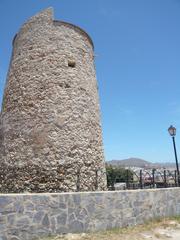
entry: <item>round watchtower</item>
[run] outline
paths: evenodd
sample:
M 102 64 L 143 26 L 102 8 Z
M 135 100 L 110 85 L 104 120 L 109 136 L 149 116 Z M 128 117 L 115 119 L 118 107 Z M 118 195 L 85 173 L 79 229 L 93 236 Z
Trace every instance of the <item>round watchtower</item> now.
M 7 79 L 4 95 L 1 117 L 0 138 L 0 147 L 1 155 L 0 162 L 1 166 L 0 171 L 0 192 L 21 192 L 25 191 L 36 192 L 85 191 L 103 190 L 106 189 L 106 179 L 104 159 L 102 147 L 102 138 L 100 120 L 98 94 L 96 76 L 94 65 L 93 44 L 91 39 L 86 32 L 74 25 L 60 21 L 53 20 L 53 13 L 51 8 L 41 12 L 34 16 L 25 23 L 13 40 L 13 52 Z

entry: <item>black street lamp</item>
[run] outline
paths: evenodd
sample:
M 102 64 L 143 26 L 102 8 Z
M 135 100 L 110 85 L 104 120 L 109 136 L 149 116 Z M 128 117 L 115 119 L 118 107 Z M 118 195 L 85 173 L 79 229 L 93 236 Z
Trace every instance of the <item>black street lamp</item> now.
M 176 132 L 176 128 L 171 125 L 168 129 L 168 131 L 171 137 L 172 137 L 174 150 L 175 157 L 176 163 L 177 174 L 178 182 L 178 186 L 180 186 L 180 178 L 179 167 L 178 162 L 176 149 L 175 138 Z

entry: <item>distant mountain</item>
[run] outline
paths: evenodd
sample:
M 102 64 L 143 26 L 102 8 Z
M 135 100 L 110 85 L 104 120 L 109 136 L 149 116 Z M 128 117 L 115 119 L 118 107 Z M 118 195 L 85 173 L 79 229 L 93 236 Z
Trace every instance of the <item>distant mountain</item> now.
M 110 164 L 116 166 L 128 167 L 132 167 L 147 168 L 175 168 L 175 163 L 171 163 L 167 162 L 163 163 L 154 163 L 138 158 L 127 158 L 129 159 L 119 160 L 114 160 L 108 161 L 105 163 Z
M 136 158 L 127 158 L 129 159 L 119 160 L 112 160 L 107 162 L 108 164 L 121 166 L 126 167 L 147 167 L 151 165 L 151 163 L 142 159 Z

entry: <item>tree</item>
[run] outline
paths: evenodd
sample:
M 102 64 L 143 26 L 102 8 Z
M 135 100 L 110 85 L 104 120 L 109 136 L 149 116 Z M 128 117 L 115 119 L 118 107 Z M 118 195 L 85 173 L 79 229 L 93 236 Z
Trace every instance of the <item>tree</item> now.
M 131 170 L 123 168 L 118 166 L 114 166 L 107 164 L 106 165 L 107 182 L 108 187 L 109 187 L 113 190 L 115 190 L 115 186 L 114 188 L 115 183 L 120 182 L 125 182 L 132 181 L 133 179 L 133 172 Z

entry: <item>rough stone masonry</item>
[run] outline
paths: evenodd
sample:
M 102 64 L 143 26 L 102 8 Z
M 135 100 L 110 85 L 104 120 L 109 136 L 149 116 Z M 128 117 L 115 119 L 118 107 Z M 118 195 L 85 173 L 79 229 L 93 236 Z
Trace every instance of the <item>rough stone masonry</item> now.
M 13 51 L 6 83 L 0 120 L 0 192 L 55 192 L 78 191 L 87 191 L 102 190 L 106 189 L 106 180 L 104 158 L 103 154 L 98 93 L 95 69 L 94 65 L 93 44 L 88 34 L 78 27 L 72 24 L 53 20 L 53 13 L 50 7 L 29 19 L 21 28 L 13 40 Z
M 176 216 L 180 215 L 180 188 L 166 188 L 162 189 L 150 189 L 106 192 L 106 191 L 97 192 L 59 193 L 7 194 L 0 194 L 0 240 L 23 240 L 42 239 L 43 236 L 55 235 L 67 233 L 86 232 L 91 232 L 116 228 L 123 227 L 132 226 L 146 222 L 150 220 L 155 219 L 172 216 Z

